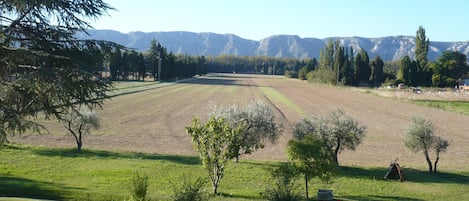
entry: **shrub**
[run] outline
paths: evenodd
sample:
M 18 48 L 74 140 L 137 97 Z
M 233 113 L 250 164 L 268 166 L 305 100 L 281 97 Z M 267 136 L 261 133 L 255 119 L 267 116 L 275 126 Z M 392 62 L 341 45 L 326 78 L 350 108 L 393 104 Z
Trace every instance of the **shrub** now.
M 285 77 L 290 78 L 298 78 L 298 75 L 295 71 L 291 70 L 286 70 L 285 73 Z
M 173 183 L 173 191 L 174 195 L 172 200 L 177 201 L 199 201 L 208 200 L 208 196 L 206 192 L 203 190 L 203 186 L 207 183 L 207 180 L 200 177 L 199 177 L 193 181 L 188 180 L 186 176 L 184 176 L 183 183 L 179 185 L 174 185 Z
M 131 190 L 131 191 L 133 198 L 140 201 L 145 200 L 147 192 L 148 184 L 148 176 L 144 175 L 141 175 L 138 171 L 134 172 L 130 179 L 131 185 L 132 183 Z

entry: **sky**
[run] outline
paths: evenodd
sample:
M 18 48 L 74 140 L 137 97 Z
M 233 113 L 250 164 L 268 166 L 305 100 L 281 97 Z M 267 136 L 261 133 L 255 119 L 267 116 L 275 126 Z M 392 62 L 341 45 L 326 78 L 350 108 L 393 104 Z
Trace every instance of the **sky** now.
M 423 26 L 430 41 L 469 41 L 469 1 L 465 0 L 103 0 L 115 9 L 96 20 L 88 20 L 95 29 L 110 29 L 126 33 L 136 31 L 150 32 L 171 31 L 210 32 L 222 34 L 234 34 L 246 39 L 259 40 L 272 35 L 297 35 L 304 38 L 349 37 L 353 36 L 368 37 L 376 37 L 406 35 L 415 36 L 418 26 Z

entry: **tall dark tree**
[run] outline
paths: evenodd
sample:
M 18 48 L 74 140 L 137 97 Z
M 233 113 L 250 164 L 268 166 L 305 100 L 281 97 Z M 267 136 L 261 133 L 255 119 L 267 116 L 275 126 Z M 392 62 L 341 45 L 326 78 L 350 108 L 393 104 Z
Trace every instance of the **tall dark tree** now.
M 354 55 L 353 48 L 351 45 L 347 52 L 346 53 L 346 57 L 347 61 L 346 62 L 346 66 L 344 70 L 345 73 L 346 85 L 354 85 L 355 81 L 355 67 L 354 62 L 355 60 Z
M 417 75 L 416 62 L 411 60 L 409 56 L 407 54 L 401 61 L 400 63 L 399 70 L 397 74 L 397 79 L 403 82 L 407 85 L 411 86 L 415 86 L 417 82 L 416 79 L 417 79 Z
M 143 82 L 145 77 L 146 71 L 146 67 L 143 54 L 141 53 L 139 53 L 137 61 L 138 69 L 138 78 L 136 79 L 140 79 L 140 77 Z
M 110 70 L 111 78 L 115 80 L 120 79 L 121 79 L 120 77 L 122 62 L 122 53 L 120 49 L 116 49 L 111 53 L 110 60 Z
M 80 40 L 76 38 L 76 31 L 85 31 L 91 27 L 84 18 L 91 18 L 95 19 L 106 13 L 111 7 L 101 0 L 37 0 L 33 1 L 3 0 L 0 3 L 0 62 L 0 139 L 6 140 L 6 134 L 31 128 L 38 128 L 38 124 L 33 122 L 30 117 L 36 117 L 40 111 L 46 118 L 54 117 L 62 120 L 66 110 L 77 110 L 78 105 L 84 105 L 93 108 L 102 104 L 110 87 L 110 83 L 102 79 L 95 68 L 104 58 L 100 50 L 105 46 L 113 46 L 110 42 L 91 40 Z
M 376 84 L 379 84 L 383 82 L 384 80 L 384 73 L 383 71 L 384 63 L 380 57 L 379 56 L 375 56 L 377 57 L 371 62 L 371 72 L 370 81 Z
M 457 85 L 459 80 L 469 72 L 469 68 L 466 62 L 467 60 L 466 55 L 459 52 L 449 51 L 445 51 L 437 60 L 436 62 L 431 64 L 431 68 L 433 73 L 432 78 L 432 82 L 433 86 L 438 87 L 453 87 Z
M 370 77 L 371 71 L 368 53 L 362 48 L 361 48 L 356 56 L 355 61 L 355 76 L 358 82 L 358 83 L 363 82 L 368 82 Z
M 319 68 L 322 69 L 333 70 L 334 60 L 334 44 L 332 40 L 329 40 L 329 41 L 325 47 L 321 49 L 320 53 Z
M 308 71 L 308 72 L 317 68 L 318 66 L 318 62 L 314 56 L 313 59 L 307 61 L 306 63 L 306 67 Z
M 339 41 L 336 41 L 335 45 L 334 56 L 334 70 L 336 74 L 336 85 L 340 85 L 339 84 L 344 77 L 344 72 L 346 63 L 345 48 L 341 45 L 340 45 Z
M 425 33 L 425 29 L 421 26 L 419 26 L 419 28 L 416 33 L 415 42 L 415 55 L 417 72 L 418 76 L 416 76 L 416 84 L 418 85 L 422 85 L 429 86 L 431 83 L 431 72 L 429 68 L 427 56 L 428 55 L 430 40 L 429 42 L 429 38 L 426 37 Z
M 157 72 L 158 74 L 158 60 L 160 55 L 161 57 L 161 53 L 159 53 L 160 49 L 160 44 L 153 38 L 150 44 L 150 48 L 146 59 L 146 63 L 150 71 L 151 71 L 155 81 L 156 81 L 158 77 Z
M 125 51 L 122 55 L 121 66 L 120 71 L 120 75 L 123 80 L 128 80 L 129 76 L 130 68 L 130 64 L 131 58 L 130 60 L 129 52 Z

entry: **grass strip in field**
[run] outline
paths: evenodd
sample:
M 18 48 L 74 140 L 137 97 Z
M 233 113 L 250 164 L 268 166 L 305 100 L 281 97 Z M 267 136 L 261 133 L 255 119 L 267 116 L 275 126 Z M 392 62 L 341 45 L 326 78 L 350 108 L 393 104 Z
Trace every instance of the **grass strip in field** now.
M 172 82 L 140 82 L 136 81 L 130 82 L 118 82 L 114 83 L 114 86 L 116 88 L 107 94 L 112 97 L 129 94 L 134 93 L 141 92 L 149 90 L 168 86 L 193 79 L 195 78 L 187 78 L 189 79 L 185 79 Z
M 300 107 L 294 103 L 289 99 L 274 89 L 273 89 L 269 87 L 259 87 L 259 89 L 263 92 L 266 97 L 273 101 L 279 102 L 283 104 L 294 111 L 298 114 L 303 117 L 306 116 L 306 112 Z
M 125 200 L 130 198 L 130 188 L 129 179 L 135 170 L 149 176 L 148 200 L 170 200 L 172 193 L 172 184 L 180 184 L 184 177 L 207 177 L 199 159 L 192 156 L 184 156 L 89 150 L 84 150 L 79 154 L 73 149 L 62 149 L 28 146 L 16 144 L 0 147 L 0 160 L 2 164 L 0 168 L 0 197 L 26 197 L 40 199 L 63 200 Z M 316 179 L 310 181 L 310 192 L 314 192 L 319 188 L 326 188 L 333 189 L 335 198 L 342 200 L 409 200 L 413 201 L 430 200 L 469 200 L 469 172 L 451 172 L 429 173 L 424 170 L 404 168 L 408 181 L 402 182 L 391 180 L 387 181 L 381 179 L 387 171 L 387 167 L 341 167 L 340 171 L 336 174 L 331 183 L 325 184 Z M 209 200 L 226 200 L 230 201 L 247 200 L 263 200 L 261 193 L 268 187 L 273 187 L 274 183 L 269 176 L 269 170 L 279 166 L 277 162 L 241 160 L 241 163 L 229 163 L 219 189 L 222 195 L 213 197 Z M 295 191 L 304 192 L 303 180 L 301 176 L 296 180 Z M 206 191 L 211 192 L 210 183 L 203 186 Z
M 412 102 L 414 103 L 423 106 L 432 107 L 442 109 L 447 111 L 460 113 L 462 114 L 469 115 L 469 102 L 455 101 L 449 101 L 429 100 L 416 100 Z

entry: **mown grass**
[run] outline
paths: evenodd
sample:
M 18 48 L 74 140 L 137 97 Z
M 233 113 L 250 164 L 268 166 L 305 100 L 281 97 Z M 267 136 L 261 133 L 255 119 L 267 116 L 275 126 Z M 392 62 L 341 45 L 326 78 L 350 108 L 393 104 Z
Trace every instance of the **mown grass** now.
M 447 101 L 427 100 L 415 100 L 414 103 L 418 105 L 426 106 L 430 107 L 439 108 L 448 111 L 455 112 L 467 115 L 469 115 L 469 102 L 457 101 Z
M 158 84 L 161 82 L 147 81 L 116 81 L 112 83 L 114 84 L 113 85 L 116 90 L 119 90 L 133 88 L 146 86 L 151 85 Z
M 259 88 L 264 94 L 266 96 L 270 99 L 275 102 L 279 102 L 282 104 L 283 104 L 298 114 L 302 116 L 306 116 L 306 112 L 300 107 L 294 103 L 289 99 L 274 89 L 273 89 L 269 87 L 259 87 Z
M 0 197 L 22 197 L 42 199 L 65 200 L 122 200 L 130 198 L 130 186 L 129 179 L 135 170 L 148 176 L 150 185 L 148 191 L 148 200 L 169 200 L 172 194 L 172 185 L 176 185 L 188 177 L 206 177 L 206 173 L 203 169 L 198 158 L 190 156 L 182 156 L 89 150 L 84 150 L 79 154 L 73 149 L 57 149 L 19 145 L 10 145 L 0 148 Z M 388 168 L 342 167 L 331 184 L 324 184 L 315 179 L 310 182 L 310 196 L 315 198 L 315 191 L 319 188 L 328 188 L 333 189 L 335 198 L 343 200 L 371 200 L 375 201 L 388 200 L 469 200 L 469 172 L 450 172 L 431 174 L 421 170 L 413 169 L 404 169 L 409 180 L 403 183 L 396 181 L 386 181 L 381 179 L 386 172 Z M 261 192 L 274 183 L 269 178 L 269 169 L 279 166 L 279 162 L 253 161 L 243 161 L 239 163 L 230 163 L 227 167 L 225 176 L 221 182 L 219 189 L 221 195 L 211 197 L 211 200 L 262 200 Z M 297 179 L 297 190 L 303 192 L 303 180 Z M 205 188 L 209 193 L 212 187 L 207 182 Z

